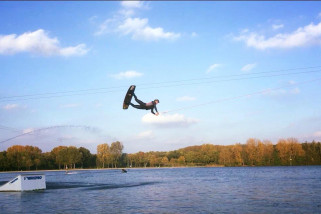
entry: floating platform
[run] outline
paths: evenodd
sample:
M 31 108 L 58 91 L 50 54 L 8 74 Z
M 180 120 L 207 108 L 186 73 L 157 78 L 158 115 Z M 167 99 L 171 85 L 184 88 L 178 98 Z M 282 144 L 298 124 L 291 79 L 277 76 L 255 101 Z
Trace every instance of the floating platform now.
M 0 192 L 2 192 L 7 191 L 5 192 L 12 191 L 28 191 L 41 190 L 46 189 L 46 182 L 45 175 L 43 174 L 22 174 L 24 175 L 19 175 L 12 180 L 1 186 L 0 187 Z

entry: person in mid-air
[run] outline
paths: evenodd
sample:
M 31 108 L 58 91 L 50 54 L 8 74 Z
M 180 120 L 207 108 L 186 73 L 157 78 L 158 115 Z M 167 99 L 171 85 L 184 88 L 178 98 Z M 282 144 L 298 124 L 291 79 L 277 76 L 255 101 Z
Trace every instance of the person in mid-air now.
M 151 113 L 157 116 L 159 115 L 156 105 L 160 102 L 158 101 L 160 100 L 156 99 L 155 100 L 148 103 L 145 103 L 138 99 L 136 95 L 135 94 L 134 92 L 133 95 L 135 99 L 135 101 L 140 105 L 134 105 L 134 104 L 130 102 L 129 104 L 133 107 L 137 109 L 140 109 L 151 110 Z M 155 108 L 156 114 L 154 111 Z

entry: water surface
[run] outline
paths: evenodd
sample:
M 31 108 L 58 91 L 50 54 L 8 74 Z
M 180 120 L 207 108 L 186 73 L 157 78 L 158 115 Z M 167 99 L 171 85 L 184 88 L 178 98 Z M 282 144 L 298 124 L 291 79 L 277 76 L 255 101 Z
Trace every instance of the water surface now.
M 0 192 L 0 213 L 321 213 L 321 166 L 312 166 L 310 167 L 260 167 L 184 168 L 134 169 L 129 169 L 127 173 L 121 173 L 121 170 L 88 170 L 76 171 L 72 174 L 67 175 L 64 171 L 52 172 L 45 172 L 47 183 L 47 189 L 42 191 L 28 192 Z M 15 177 L 19 173 L 0 173 L 0 183 L 4 183 Z

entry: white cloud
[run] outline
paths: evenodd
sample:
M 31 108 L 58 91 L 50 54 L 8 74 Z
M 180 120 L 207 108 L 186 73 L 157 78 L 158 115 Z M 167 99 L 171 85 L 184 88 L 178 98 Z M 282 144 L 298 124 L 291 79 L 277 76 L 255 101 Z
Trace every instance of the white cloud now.
M 272 96 L 278 96 L 291 95 L 295 95 L 300 93 L 301 92 L 299 88 L 295 87 L 297 88 L 287 90 L 285 89 L 279 89 L 277 90 L 269 89 L 264 92 L 263 95 Z
M 256 63 L 252 63 L 254 64 L 248 64 L 242 67 L 241 71 L 248 72 L 252 70 L 256 67 Z
M 187 96 L 181 96 L 183 97 L 179 97 L 175 100 L 180 101 L 193 101 L 197 98 L 193 97 Z
M 23 134 L 31 133 L 34 132 L 35 129 L 33 128 L 28 128 L 23 130 Z
M 0 35 L 0 54 L 9 55 L 26 52 L 38 55 L 50 56 L 55 55 L 66 56 L 64 57 L 71 56 L 78 56 L 85 55 L 88 51 L 85 44 L 80 44 L 75 46 L 65 47 L 61 47 L 58 39 L 49 37 L 48 33 L 43 30 L 44 29 L 40 29 L 33 32 L 27 32 L 20 35 L 13 34 L 7 35 Z
M 296 31 L 290 33 L 278 34 L 274 36 L 267 38 L 263 35 L 253 32 L 242 32 L 238 37 L 234 37 L 235 40 L 240 41 L 244 41 L 247 46 L 255 48 L 261 50 L 272 48 L 289 48 L 302 47 L 312 45 L 321 45 L 321 22 L 317 24 L 312 23 L 303 27 L 299 27 Z
M 215 69 L 221 66 L 220 64 L 215 64 L 211 65 L 207 70 L 207 73 L 210 73 L 211 72 Z
M 144 7 L 144 2 L 142 1 L 122 1 L 121 4 L 122 7 L 127 8 L 140 8 Z
M 84 44 L 79 44 L 79 45 L 72 47 L 61 48 L 59 52 L 58 51 L 59 55 L 67 57 L 70 56 L 80 56 L 85 55 L 88 51 L 88 49 L 86 49 L 86 45 Z
M 130 71 L 121 72 L 117 74 L 112 75 L 113 78 L 118 79 L 129 79 L 139 77 L 143 75 L 143 74 L 132 70 L 128 70 Z
M 106 20 L 99 26 L 99 30 L 94 35 L 99 35 L 111 33 L 114 33 L 122 35 L 126 35 L 131 36 L 132 39 L 136 40 L 153 41 L 157 41 L 161 39 L 169 40 L 173 40 L 178 39 L 181 35 L 178 33 L 171 32 L 167 32 L 161 27 L 150 27 L 148 18 L 141 18 L 133 17 L 136 9 L 147 8 L 143 2 L 139 2 L 123 1 L 121 4 L 122 8 L 115 16 Z
M 196 32 L 192 32 L 191 37 L 193 38 L 198 37 L 198 34 Z
M 184 115 L 178 114 L 161 114 L 158 116 L 156 116 L 152 114 L 147 114 L 142 117 L 142 122 L 148 124 L 154 125 L 160 127 L 168 128 L 179 127 L 186 127 L 190 125 L 194 124 L 198 122 L 198 120 L 190 118 L 186 118 Z
M 150 139 L 154 137 L 154 135 L 152 131 L 150 129 L 149 131 L 145 131 L 138 134 L 137 137 L 139 139 Z
M 75 108 L 81 106 L 79 104 L 71 103 L 72 104 L 67 104 L 59 106 L 62 108 Z
M 165 32 L 163 28 L 159 27 L 155 28 L 150 27 L 148 23 L 148 19 L 146 18 L 143 19 L 139 18 L 127 18 L 122 24 L 118 26 L 118 31 L 122 33 L 124 35 L 131 35 L 132 39 L 139 40 L 143 40 L 150 41 L 154 40 L 155 41 L 162 39 L 174 40 L 180 37 L 180 34 L 175 33 L 171 32 Z
M 118 25 L 119 24 L 117 19 L 116 18 L 112 18 L 110 19 L 106 19 L 103 23 L 99 25 L 98 29 L 94 34 L 94 35 L 99 36 L 101 35 L 115 32 Z
M 19 107 L 18 106 L 17 104 L 8 104 L 2 107 L 4 108 L 2 109 L 7 110 L 11 110 Z
M 275 24 L 273 25 L 272 26 L 273 30 L 277 30 L 282 28 L 285 26 L 282 24 Z

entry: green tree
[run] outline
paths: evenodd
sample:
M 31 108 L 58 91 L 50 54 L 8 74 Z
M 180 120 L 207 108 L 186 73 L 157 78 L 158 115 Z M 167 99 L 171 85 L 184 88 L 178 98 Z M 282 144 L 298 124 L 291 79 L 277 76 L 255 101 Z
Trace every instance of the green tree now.
M 121 158 L 122 152 L 124 147 L 122 143 L 118 141 L 114 142 L 113 142 L 110 147 L 110 151 L 113 163 L 115 167 L 116 169 L 117 167 L 117 166 L 120 156 Z
M 0 152 L 0 171 L 4 171 L 9 169 L 8 159 L 7 158 L 6 151 L 2 151 L 4 152 Z
M 34 165 L 37 171 L 39 164 L 40 166 L 42 151 L 38 147 L 28 146 L 29 145 L 25 146 L 23 154 L 24 164 L 27 169 L 30 170 L 31 167 Z
M 72 167 L 70 168 L 76 168 L 76 164 L 80 162 L 82 157 L 82 153 L 76 148 L 78 147 L 70 146 L 68 147 L 67 148 L 67 159 L 68 163 L 66 163 Z
M 50 152 L 45 152 L 47 153 L 42 153 L 41 169 L 56 169 L 58 168 L 58 164 L 56 164 L 56 160 L 54 154 Z
M 56 159 L 60 166 L 61 163 L 64 167 L 62 168 L 67 169 L 68 169 L 69 162 L 68 151 L 68 147 L 64 146 L 58 151 L 57 157 L 56 155 Z
M 321 165 L 321 143 L 319 142 L 311 141 L 313 142 L 309 143 L 306 142 L 302 144 L 302 148 L 305 152 L 305 165 Z
M 87 149 L 83 147 L 80 147 L 79 150 L 80 154 L 81 152 L 81 157 L 80 161 L 81 165 L 81 168 L 89 168 L 91 166 L 92 156 L 91 152 Z
M 60 155 L 60 151 L 63 149 L 65 149 L 68 147 L 64 146 L 57 146 L 59 147 L 55 147 L 51 152 L 51 154 L 52 158 L 56 161 L 55 162 L 59 167 L 59 169 L 61 169 L 61 165 L 65 163 L 63 162 L 68 162 L 64 160 L 64 157 L 61 153 Z

